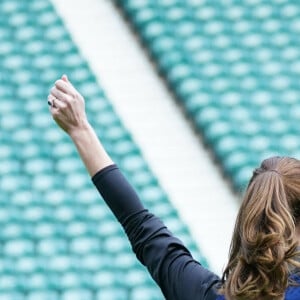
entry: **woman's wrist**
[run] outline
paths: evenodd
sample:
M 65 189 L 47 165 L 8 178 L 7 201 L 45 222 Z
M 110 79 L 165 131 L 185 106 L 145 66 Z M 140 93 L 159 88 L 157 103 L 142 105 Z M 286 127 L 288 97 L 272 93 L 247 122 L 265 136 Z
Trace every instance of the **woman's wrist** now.
M 91 125 L 87 122 L 84 126 L 78 126 L 72 130 L 68 132 L 73 142 L 77 149 L 79 154 L 87 169 L 91 177 L 95 175 L 98 171 L 114 163 L 113 162 L 110 157 L 105 150 Z
M 84 121 L 86 122 L 81 122 L 83 123 L 79 125 L 81 126 L 77 126 L 69 130 L 68 134 L 74 142 L 82 137 L 82 136 L 93 132 L 93 128 L 92 127 L 89 123 L 88 121 Z

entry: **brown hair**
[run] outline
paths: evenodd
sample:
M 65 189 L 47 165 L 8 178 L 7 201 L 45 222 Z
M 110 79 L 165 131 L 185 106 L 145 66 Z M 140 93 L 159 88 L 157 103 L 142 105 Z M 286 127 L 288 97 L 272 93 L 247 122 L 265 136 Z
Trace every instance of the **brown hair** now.
M 300 161 L 290 157 L 273 157 L 263 161 L 260 167 L 254 171 L 248 186 L 237 217 L 230 249 L 229 260 L 223 274 L 223 285 L 220 291 L 227 299 L 234 300 L 283 299 L 285 290 L 290 283 L 289 276 L 293 267 L 300 267 L 300 263 L 296 259 L 300 256 L 297 250 L 298 244 L 296 234 L 296 226 L 300 221 Z

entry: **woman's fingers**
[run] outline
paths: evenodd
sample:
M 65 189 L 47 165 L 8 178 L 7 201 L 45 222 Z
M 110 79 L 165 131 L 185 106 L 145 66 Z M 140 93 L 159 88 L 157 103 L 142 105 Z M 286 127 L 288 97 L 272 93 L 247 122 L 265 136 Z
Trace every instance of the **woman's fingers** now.
M 67 94 L 75 94 L 76 90 L 68 79 L 69 78 L 65 75 L 63 75 L 61 79 L 58 79 L 55 83 L 55 87 L 63 92 Z
M 50 109 L 52 116 L 56 122 L 62 129 L 68 133 L 72 131 L 82 127 L 88 122 L 86 117 L 85 110 L 85 103 L 84 99 L 81 95 L 75 88 L 68 79 L 66 75 L 64 75 L 59 79 L 57 80 L 52 88 L 48 97 L 48 102 L 50 105 Z
M 55 97 L 51 94 L 48 97 L 48 103 L 51 107 L 52 108 L 62 109 L 66 107 L 66 103 Z
M 67 84 L 69 83 L 61 79 L 60 79 L 55 82 L 55 86 L 56 88 L 64 93 L 68 94 L 69 93 L 71 89 L 69 84 Z
M 66 74 L 65 74 L 63 75 L 62 75 L 61 79 L 66 82 L 69 82 L 68 78 Z
M 54 95 L 64 101 L 72 100 L 71 99 L 71 98 L 75 98 L 78 96 L 78 92 L 77 91 L 73 86 L 68 79 L 66 75 L 63 75 L 62 78 L 57 80 L 53 88 Z
M 66 93 L 60 90 L 55 86 L 51 89 L 51 90 L 50 94 L 61 101 L 68 102 L 69 100 L 69 96 L 70 98 L 69 94 Z

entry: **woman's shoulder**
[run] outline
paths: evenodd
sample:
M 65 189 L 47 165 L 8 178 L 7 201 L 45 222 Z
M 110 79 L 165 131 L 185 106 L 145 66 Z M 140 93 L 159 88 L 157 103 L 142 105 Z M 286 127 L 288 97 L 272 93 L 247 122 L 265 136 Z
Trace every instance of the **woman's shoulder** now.
M 300 298 L 300 272 L 292 276 L 291 277 L 291 278 L 294 282 L 294 284 L 291 284 L 287 289 L 285 295 L 285 300 L 299 300 Z M 219 295 L 216 299 L 217 300 L 226 300 L 224 296 L 223 295 Z
M 289 286 L 286 291 L 285 298 L 285 300 L 293 300 L 300 299 L 300 273 L 298 273 L 291 276 L 292 281 L 294 281 L 294 283 Z

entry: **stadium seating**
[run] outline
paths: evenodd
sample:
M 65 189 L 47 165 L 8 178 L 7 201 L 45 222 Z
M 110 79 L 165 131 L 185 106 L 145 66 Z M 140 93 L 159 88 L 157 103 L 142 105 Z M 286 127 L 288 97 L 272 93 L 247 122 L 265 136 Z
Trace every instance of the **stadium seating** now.
M 299 157 L 299 134 L 298 125 L 299 119 L 300 87 L 298 78 L 300 71 L 300 51 L 297 42 L 300 30 L 300 3 L 296 1 L 282 0 L 263 1 L 253 0 L 241 1 L 195 0 L 115 0 L 116 4 L 121 8 L 156 64 L 159 72 L 164 78 L 198 132 L 209 147 L 220 164 L 224 173 L 231 180 L 235 190 L 240 191 L 249 179 L 253 169 L 263 159 L 273 155 L 286 155 Z
M 64 73 L 68 74 L 70 79 L 85 97 L 88 116 L 107 149 L 130 181 L 136 188 L 143 202 L 166 222 L 176 235 L 182 238 L 197 259 L 206 264 L 190 235 L 188 229 L 181 221 L 147 164 L 130 134 L 124 126 L 97 82 L 87 63 L 81 55 L 66 29 L 62 21 L 48 0 L 1 0 L 0 5 L 0 160 L 0 300 L 91 300 L 149 300 L 162 299 L 161 293 L 145 270 L 136 260 L 122 230 L 95 190 L 69 138 L 55 126 L 48 112 L 47 96 L 53 82 Z

